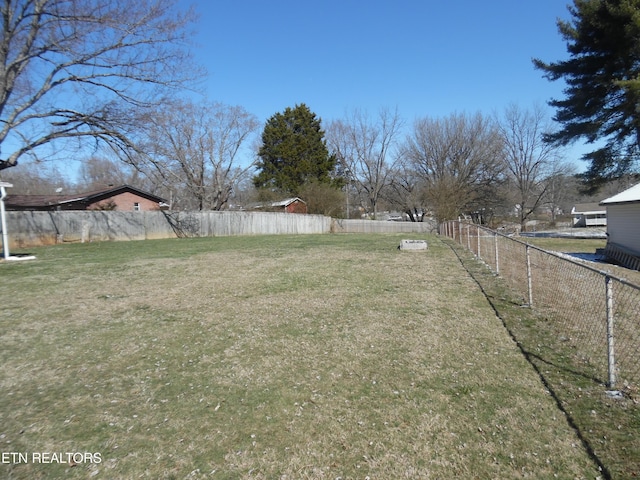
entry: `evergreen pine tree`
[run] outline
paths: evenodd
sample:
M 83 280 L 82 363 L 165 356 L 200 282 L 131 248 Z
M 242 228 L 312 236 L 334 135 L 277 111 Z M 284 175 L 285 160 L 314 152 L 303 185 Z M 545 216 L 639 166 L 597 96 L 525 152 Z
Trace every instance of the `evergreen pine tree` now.
M 253 181 L 257 188 L 270 190 L 293 196 L 298 196 L 302 186 L 312 181 L 331 185 L 336 166 L 336 158 L 328 152 L 324 139 L 324 132 L 321 127 L 321 120 L 303 103 L 292 109 L 287 107 L 283 113 L 276 113 L 267 121 L 262 136 L 262 145 L 259 151 L 258 172 Z
M 546 78 L 553 81 L 563 79 L 567 84 L 564 99 L 554 99 L 548 103 L 556 109 L 555 120 L 564 125 L 559 131 L 546 136 L 547 141 L 560 145 L 567 145 L 578 139 L 599 143 L 603 146 L 583 156 L 591 165 L 585 176 L 595 186 L 609 178 L 613 178 L 631 171 L 639 153 L 640 135 L 640 0 L 574 0 L 574 5 L 569 8 L 573 21 L 558 21 L 558 29 L 566 44 L 570 56 L 568 60 L 549 63 L 534 58 L 534 65 L 545 73 Z

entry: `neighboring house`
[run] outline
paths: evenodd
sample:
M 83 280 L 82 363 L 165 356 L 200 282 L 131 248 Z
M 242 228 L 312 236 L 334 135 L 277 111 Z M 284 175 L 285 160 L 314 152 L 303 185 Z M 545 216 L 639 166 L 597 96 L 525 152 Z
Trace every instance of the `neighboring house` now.
M 8 195 L 5 199 L 5 206 L 7 210 L 29 210 L 44 211 L 67 210 L 105 210 L 128 211 L 150 211 L 167 209 L 169 205 L 165 199 L 128 185 L 123 185 L 102 190 L 79 194 L 70 195 L 66 194 L 44 195 Z
M 640 269 L 640 183 L 628 189 L 599 203 L 606 208 L 608 222 L 607 229 L 607 242 L 606 253 L 608 257 L 629 268 Z
M 271 206 L 277 209 L 281 209 L 286 213 L 296 213 L 307 214 L 307 204 L 301 198 L 296 197 L 283 200 L 279 202 L 274 202 Z
M 301 198 L 295 197 L 268 204 L 263 204 L 257 205 L 253 208 L 269 211 L 275 212 L 296 213 L 307 214 L 307 204 Z
M 573 227 L 584 227 L 607 226 L 607 212 L 605 207 L 601 206 L 597 203 L 585 203 L 583 204 L 576 204 L 572 209 L 571 214 L 573 218 Z

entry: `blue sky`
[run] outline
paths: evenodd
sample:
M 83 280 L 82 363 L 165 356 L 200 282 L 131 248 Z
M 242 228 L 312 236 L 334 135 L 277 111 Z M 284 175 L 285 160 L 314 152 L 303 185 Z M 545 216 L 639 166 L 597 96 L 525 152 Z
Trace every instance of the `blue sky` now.
M 548 82 L 533 66 L 532 57 L 555 61 L 567 58 L 566 47 L 557 30 L 556 19 L 570 19 L 566 0 L 396 0 L 392 1 L 370 0 L 296 0 L 178 0 L 180 8 L 193 6 L 199 15 L 192 47 L 196 61 L 207 69 L 208 75 L 203 85 L 209 100 L 241 106 L 258 117 L 261 124 L 273 115 L 303 102 L 327 124 L 358 108 L 374 116 L 380 108 L 397 109 L 409 129 L 415 119 L 423 117 L 440 118 L 457 113 L 494 115 L 513 102 L 526 110 L 553 98 L 563 98 L 563 82 Z M 580 172 L 588 166 L 578 158 L 590 148 L 579 144 L 566 151 L 566 159 L 574 163 Z M 65 162 L 62 172 L 74 179 L 81 161 Z M 239 162 L 250 163 L 254 154 L 247 148 Z M 548 107 L 549 117 L 555 113 Z
M 554 61 L 566 58 L 566 46 L 557 31 L 556 18 L 569 19 L 568 1 L 558 0 L 453 0 L 449 1 L 417 0 L 372 1 L 340 0 L 293 1 L 289 0 L 238 0 L 234 1 L 184 0 L 185 4 L 193 4 L 199 14 L 196 59 L 208 69 L 209 77 L 205 84 L 209 99 L 232 105 L 240 105 L 264 122 L 272 115 L 303 102 L 325 122 L 342 117 L 348 111 L 358 107 L 374 115 L 381 108 L 396 108 L 409 126 L 416 117 L 442 117 L 455 113 L 481 113 L 491 115 L 513 102 L 526 109 L 562 96 L 563 83 L 547 81 L 532 65 L 532 58 Z

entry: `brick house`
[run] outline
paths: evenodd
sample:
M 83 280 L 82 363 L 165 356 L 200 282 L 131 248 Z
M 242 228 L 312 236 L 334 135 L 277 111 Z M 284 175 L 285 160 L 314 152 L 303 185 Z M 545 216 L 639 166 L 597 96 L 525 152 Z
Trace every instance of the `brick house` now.
M 69 195 L 8 195 L 5 199 L 6 210 L 54 211 L 59 210 L 105 210 L 128 211 L 154 211 L 166 209 L 170 206 L 165 199 L 128 185 L 120 186 L 86 193 Z

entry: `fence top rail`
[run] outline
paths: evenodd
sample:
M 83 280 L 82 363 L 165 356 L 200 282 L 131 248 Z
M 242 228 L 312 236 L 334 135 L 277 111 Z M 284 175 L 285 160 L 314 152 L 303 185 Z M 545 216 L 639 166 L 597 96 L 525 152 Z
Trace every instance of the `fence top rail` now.
M 549 251 L 521 240 L 516 239 L 510 236 L 467 221 L 453 220 L 451 222 L 463 225 L 476 227 L 477 229 L 492 233 L 495 236 L 503 237 L 510 241 L 518 243 L 524 246 L 524 247 L 533 249 L 567 262 L 571 263 L 585 269 L 621 283 L 625 285 L 640 291 L 640 286 L 637 285 L 623 278 L 617 276 L 607 271 L 598 269 L 596 268 L 566 257 L 555 252 Z

